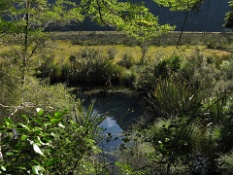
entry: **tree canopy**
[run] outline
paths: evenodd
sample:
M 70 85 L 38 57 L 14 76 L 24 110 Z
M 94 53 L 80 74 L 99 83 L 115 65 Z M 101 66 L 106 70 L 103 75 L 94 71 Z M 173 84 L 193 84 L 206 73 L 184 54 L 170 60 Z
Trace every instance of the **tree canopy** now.
M 233 26 L 233 1 L 229 1 L 229 6 L 231 7 L 231 11 L 229 11 L 226 15 L 225 21 L 226 20 L 225 26 L 228 28 L 232 28 Z
M 0 33 L 25 33 L 25 27 L 27 24 L 27 31 L 43 30 L 50 25 L 63 25 L 68 24 L 71 22 L 78 22 L 83 20 L 87 17 L 100 24 L 109 26 L 117 30 L 123 31 L 127 34 L 143 41 L 150 38 L 160 35 L 174 29 L 175 27 L 168 24 L 161 25 L 159 22 L 159 17 L 152 14 L 143 1 L 140 3 L 134 3 L 131 1 L 105 0 L 81 0 L 77 1 L 69 0 L 57 0 L 51 2 L 47 0 L 4 0 L 0 2 L 0 12 L 1 16 L 0 21 Z M 183 11 L 198 10 L 204 0 L 153 0 L 156 4 L 170 8 L 171 11 Z M 232 23 L 232 12 L 228 12 L 226 15 L 226 27 L 231 27 L 230 23 Z M 229 4 L 232 8 L 232 1 L 229 1 Z
M 86 0 L 77 1 L 61 0 L 57 0 L 53 3 L 50 3 L 46 0 L 27 0 L 23 1 L 19 0 L 13 0 L 7 1 L 5 0 L 1 2 L 0 14 L 1 12 L 1 25 L 0 29 L 1 33 L 6 32 L 21 33 L 25 33 L 25 26 L 27 26 L 27 31 L 43 30 L 45 28 L 50 25 L 62 25 L 67 24 L 73 21 L 77 22 L 82 21 L 86 16 L 90 17 L 94 21 L 102 25 L 110 26 L 118 30 L 124 31 L 128 34 L 132 36 L 142 40 L 147 39 L 154 36 L 157 36 L 174 28 L 169 25 L 160 25 L 158 21 L 158 17 L 154 16 L 149 10 L 149 9 L 145 7 L 143 3 L 138 3 L 136 4 L 128 2 L 120 2 L 116 0 L 98 0 L 94 1 Z

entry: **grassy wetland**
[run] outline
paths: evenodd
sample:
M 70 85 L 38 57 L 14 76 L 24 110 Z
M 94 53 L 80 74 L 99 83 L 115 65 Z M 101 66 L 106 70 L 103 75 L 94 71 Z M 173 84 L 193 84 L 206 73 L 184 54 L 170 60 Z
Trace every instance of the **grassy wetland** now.
M 143 43 L 141 43 L 134 39 L 129 38 L 122 33 L 110 31 L 111 32 L 58 32 L 52 34 L 50 39 L 45 41 L 37 50 L 31 63 L 37 70 L 36 74 L 38 77 L 49 78 L 51 79 L 52 83 L 63 82 L 73 85 L 77 85 L 80 83 L 96 85 L 111 85 L 112 83 L 116 85 L 126 85 L 133 88 L 137 88 L 137 78 L 141 77 L 137 71 L 140 65 L 146 69 L 153 65 L 154 67 L 162 61 L 174 57 L 178 57 L 183 60 L 187 58 L 195 57 L 198 54 L 207 59 L 212 59 L 219 63 L 231 56 L 232 49 L 232 45 L 231 41 L 233 37 L 231 33 L 185 33 L 173 32 L 168 34 Z M 10 51 L 12 52 L 21 46 L 16 44 L 11 46 L 3 45 L 0 49 L 1 58 L 8 57 L 6 53 Z M 19 39 L 12 37 L 12 42 L 17 43 Z M 103 68 L 106 67 L 106 71 L 111 71 L 104 73 Z M 107 67 L 111 67 L 111 70 L 107 70 Z M 94 71 L 100 72 L 96 75 Z M 95 75 L 99 77 L 91 77 Z
M 210 33 L 172 32 L 146 42 L 141 43 L 118 32 L 55 32 L 41 44 L 39 44 L 32 57 L 28 60 L 23 82 L 20 76 L 22 72 L 22 64 L 18 59 L 22 50 L 21 39 L 12 35 L 6 44 L 3 40 L 0 49 L 0 91 L 0 114 L 11 118 L 0 121 L 4 124 L 1 131 L 8 132 L 10 128 L 18 128 L 21 139 L 15 146 L 7 145 L 6 152 L 31 148 L 24 133 L 28 133 L 27 139 L 35 139 L 41 149 L 38 154 L 47 154 L 48 158 L 32 154 L 30 158 L 51 172 L 63 174 L 70 172 L 74 174 L 130 174 L 134 175 L 153 174 L 176 175 L 203 174 L 231 174 L 233 167 L 233 145 L 231 141 L 233 137 L 233 127 L 232 114 L 233 104 L 232 100 L 233 80 L 233 56 L 232 33 Z M 119 136 L 114 136 L 110 133 L 104 134 L 104 128 L 100 128 L 99 124 L 105 119 L 107 114 L 97 114 L 92 103 L 86 110 L 82 105 L 82 99 L 77 101 L 74 93 L 79 86 L 90 91 L 82 93 L 92 94 L 104 93 L 110 96 L 114 96 L 113 89 L 121 89 L 130 93 L 136 93 L 144 112 L 136 122 Z M 5 154 L 6 160 L 4 166 L 10 169 L 12 161 L 18 172 L 26 172 L 10 154 Z M 120 140 L 120 146 L 113 151 L 105 151 L 99 146 L 116 140 Z M 53 142 L 58 152 L 41 141 L 36 140 L 39 136 L 47 143 Z M 132 118 L 118 123 L 130 125 Z M 22 163 L 27 157 L 20 157 L 21 152 L 16 153 Z M 61 136 L 46 137 L 55 132 Z M 121 98 L 127 97 L 122 90 Z M 66 112 L 56 112 L 66 108 Z M 67 139 L 76 141 L 68 142 L 63 141 Z M 27 168 L 28 164 L 19 164 Z M 22 114 L 24 118 L 17 118 Z M 33 123 L 26 123 L 33 119 Z M 61 152 L 63 157 L 58 158 Z M 51 161 L 49 165 L 44 162 Z M 9 137 L 4 137 L 6 142 Z M 39 126 L 42 130 L 38 131 Z

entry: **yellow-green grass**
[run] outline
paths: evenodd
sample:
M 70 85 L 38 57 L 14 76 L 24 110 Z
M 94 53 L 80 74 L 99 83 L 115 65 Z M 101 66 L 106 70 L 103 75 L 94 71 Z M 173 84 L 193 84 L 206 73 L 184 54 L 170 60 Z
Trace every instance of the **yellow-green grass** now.
M 70 55 L 74 55 L 85 49 L 91 49 L 89 48 L 100 50 L 104 52 L 106 52 L 110 49 L 114 49 L 116 52 L 115 61 L 118 61 L 123 58 L 124 55 L 127 54 L 131 55 L 135 60 L 141 58 L 142 54 L 142 50 L 139 46 L 129 47 L 131 46 L 118 45 L 114 45 L 94 46 L 90 46 L 72 45 L 70 41 L 56 41 L 56 45 L 57 45 L 55 53 L 57 54 L 56 58 L 59 59 L 67 60 L 68 59 Z M 179 55 L 183 57 L 189 57 L 194 55 L 198 51 L 207 57 L 212 56 L 216 56 L 220 57 L 231 54 L 230 53 L 230 52 L 214 49 L 207 49 L 206 46 L 187 46 L 183 45 L 185 46 L 167 46 L 163 47 L 153 46 L 148 47 L 147 51 L 146 56 L 151 59 L 159 59 L 169 57 L 173 55 Z
M 76 55 L 82 51 L 82 50 L 89 49 L 95 49 L 103 51 L 105 54 L 108 50 L 112 49 L 116 52 L 115 59 L 113 60 L 117 61 L 121 60 L 124 56 L 126 54 L 131 55 L 135 61 L 141 58 L 142 54 L 142 50 L 139 46 L 135 46 L 131 47 L 132 46 L 118 45 L 114 45 L 92 46 L 88 46 L 74 45 L 69 41 L 56 40 L 54 41 L 46 41 L 44 50 L 45 48 L 49 51 L 54 52 L 55 58 L 54 62 L 59 63 L 63 63 L 67 62 L 67 61 L 71 55 Z M 201 52 L 204 56 L 208 57 L 209 56 L 216 56 L 220 57 L 231 54 L 230 53 L 230 52 L 214 49 L 207 49 L 206 46 L 189 46 L 184 45 L 179 47 L 175 46 L 150 46 L 148 47 L 146 52 L 146 56 L 148 59 L 152 59 L 153 61 L 172 56 L 173 55 L 179 55 L 183 57 L 187 57 L 191 56 L 195 54 L 197 50 Z M 2 45 L 0 48 L 0 54 L 6 52 L 11 51 L 12 47 Z M 43 53 L 43 49 L 42 47 L 42 51 Z M 36 52 L 39 53 L 41 52 Z

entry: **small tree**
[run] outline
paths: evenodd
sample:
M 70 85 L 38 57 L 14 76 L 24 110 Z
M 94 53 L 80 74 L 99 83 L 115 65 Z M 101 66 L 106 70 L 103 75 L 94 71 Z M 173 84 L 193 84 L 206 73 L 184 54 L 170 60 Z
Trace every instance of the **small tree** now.
M 143 4 L 135 4 L 127 2 L 119 2 L 116 0 L 108 0 L 104 1 L 100 0 L 95 1 L 85 0 L 77 1 L 61 0 L 57 0 L 53 3 L 50 3 L 46 0 L 27 0 L 23 1 L 19 0 L 13 0 L 7 1 L 5 0 L 1 2 L 0 14 L 2 15 L 0 22 L 0 31 L 5 37 L 3 38 L 6 43 L 12 45 L 9 41 L 16 38 L 9 37 L 8 34 L 15 34 L 22 47 L 20 51 L 17 50 L 17 54 L 21 59 L 23 78 L 26 71 L 29 61 L 35 52 L 50 36 L 50 34 L 44 32 L 46 28 L 52 24 L 55 25 L 64 25 L 73 21 L 81 21 L 88 16 L 94 21 L 103 25 L 107 25 L 120 30 L 124 31 L 128 34 L 137 38 L 143 40 L 160 35 L 172 29 L 174 29 L 168 25 L 158 25 L 158 18 L 153 15 Z

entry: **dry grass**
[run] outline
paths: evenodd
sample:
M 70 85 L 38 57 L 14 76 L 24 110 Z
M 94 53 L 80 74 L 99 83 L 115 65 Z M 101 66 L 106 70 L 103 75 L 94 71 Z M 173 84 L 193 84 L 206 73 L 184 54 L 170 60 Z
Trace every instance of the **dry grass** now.
M 125 54 L 129 54 L 130 55 L 136 60 L 140 59 L 142 55 L 142 49 L 138 46 L 113 45 L 91 46 L 73 45 L 71 41 L 67 40 L 50 40 L 45 43 L 46 50 L 50 50 L 54 52 L 55 56 L 55 62 L 60 63 L 64 63 L 68 60 L 71 55 L 75 55 L 82 51 L 82 50 L 90 48 L 100 50 L 106 53 L 108 50 L 113 49 L 116 51 L 115 59 L 113 60 L 117 61 L 121 60 L 124 56 Z M 198 50 L 205 56 L 217 56 L 221 57 L 232 53 L 226 51 L 215 49 L 209 49 L 208 50 L 206 46 L 195 46 L 185 45 L 179 46 L 177 49 L 177 46 L 158 46 L 152 45 L 147 48 L 146 56 L 154 61 L 158 60 L 159 59 L 169 57 L 173 55 L 180 55 L 183 57 L 188 57 L 193 55 Z M 1 45 L 0 50 L 0 55 L 5 52 L 6 52 L 10 51 L 11 47 L 3 45 Z
M 72 45 L 70 41 L 53 41 L 56 42 L 52 45 L 57 45 L 55 49 L 56 58 L 59 60 L 62 59 L 63 61 L 69 59 L 70 55 L 74 55 L 85 49 L 91 48 L 94 49 L 100 50 L 104 52 L 106 52 L 110 49 L 114 48 L 116 51 L 115 61 L 120 61 L 118 60 L 122 59 L 125 54 L 130 54 L 135 60 L 140 59 L 140 58 L 142 54 L 141 48 L 138 46 L 133 46 L 133 47 L 121 45 L 115 45 L 93 46 L 88 46 Z M 169 57 L 173 55 L 180 55 L 184 57 L 188 57 L 194 55 L 197 50 L 201 52 L 204 56 L 218 56 L 220 57 L 231 54 L 230 52 L 214 49 L 207 49 L 206 46 L 188 46 L 184 45 L 177 48 L 176 46 L 164 46 L 166 47 L 158 46 L 152 46 L 148 47 L 148 48 L 146 56 L 154 60 L 166 57 Z

